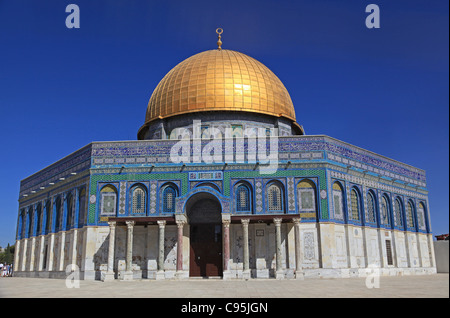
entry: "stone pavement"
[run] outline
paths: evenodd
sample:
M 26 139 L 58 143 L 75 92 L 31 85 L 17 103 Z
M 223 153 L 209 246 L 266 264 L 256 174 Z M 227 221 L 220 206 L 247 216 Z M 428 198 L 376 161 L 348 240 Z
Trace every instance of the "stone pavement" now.
M 380 277 L 379 288 L 366 288 L 366 278 L 315 279 L 295 280 L 256 279 L 247 281 L 242 280 L 196 279 L 180 281 L 170 280 L 166 281 L 144 280 L 103 282 L 97 281 L 79 281 L 79 288 L 67 288 L 66 280 L 58 279 L 21 278 L 10 277 L 0 278 L 0 298 L 36 298 L 40 297 L 73 298 L 81 297 L 88 298 L 112 298 L 116 297 L 137 298 L 147 297 L 170 298 L 295 298 L 362 298 L 372 298 L 376 297 L 391 298 L 403 297 L 412 298 L 439 297 L 449 298 L 449 274 L 434 274 L 436 275 Z M 74 281 L 68 281 L 69 286 L 73 286 Z

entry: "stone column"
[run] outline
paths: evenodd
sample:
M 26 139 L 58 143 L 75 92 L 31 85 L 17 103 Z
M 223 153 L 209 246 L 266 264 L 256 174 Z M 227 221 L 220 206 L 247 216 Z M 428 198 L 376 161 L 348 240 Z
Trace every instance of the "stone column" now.
M 40 237 L 39 254 L 38 269 L 37 267 L 38 272 L 43 270 L 43 266 L 44 260 L 43 261 L 44 255 L 44 248 L 46 231 L 46 227 L 45 227 L 47 220 L 47 209 L 46 202 L 44 199 L 41 204 L 42 208 L 41 210 L 42 214 L 41 221 Z
M 31 239 L 31 244 L 30 248 L 31 248 L 29 264 L 29 271 L 32 272 L 34 271 L 35 257 L 35 252 L 36 238 L 34 235 Z
M 248 233 L 248 229 L 249 219 L 241 219 L 241 221 L 243 229 L 243 279 L 248 279 L 252 276 L 251 275 L 249 267 L 249 248 Z
M 176 221 L 177 225 L 177 250 L 176 277 L 179 279 L 183 278 L 183 229 L 186 222 L 183 220 L 178 220 Z
M 276 233 L 276 279 L 283 279 L 284 277 L 284 272 L 282 268 L 282 260 L 281 239 L 281 227 L 282 219 L 280 218 L 274 218 L 273 220 L 275 225 Z
M 230 252 L 230 237 L 229 230 L 230 224 L 230 220 L 229 218 L 227 219 L 222 219 L 223 229 L 223 279 L 225 280 L 231 278 L 230 276 L 231 276 L 229 268 Z
M 23 239 L 23 246 L 22 261 L 21 259 L 22 263 L 21 271 L 26 271 L 27 254 L 28 242 L 28 238 L 24 238 L 26 239 Z
M 159 232 L 158 263 L 158 268 L 157 272 L 156 277 L 157 280 L 166 278 L 165 277 L 164 272 L 164 247 L 165 229 L 166 221 L 162 220 L 161 221 L 157 221 L 157 222 L 159 226 Z
M 21 260 L 20 258 L 21 246 L 21 241 L 19 238 L 16 242 L 15 247 L 15 253 L 14 251 L 15 256 L 14 257 L 13 272 L 14 274 L 14 271 L 20 271 L 19 265 Z M 19 235 L 18 237 L 20 237 Z
M 115 236 L 116 222 L 112 221 L 108 221 L 110 233 L 109 231 L 109 235 L 108 257 L 107 271 L 104 277 L 103 281 L 111 281 L 115 279 L 114 266 L 114 262 L 115 240 Z
M 64 265 L 65 251 L 65 237 L 66 233 L 64 229 L 60 234 L 60 245 L 59 264 L 59 271 L 65 271 Z
M 126 261 L 126 270 L 124 274 L 122 279 L 125 280 L 132 280 L 133 278 L 132 263 L 133 243 L 133 231 L 135 222 L 133 221 L 126 221 L 127 229 L 127 240 Z
M 50 240 L 48 250 L 48 271 L 54 271 L 54 251 L 55 235 L 56 234 L 52 233 L 50 235 Z
M 39 252 L 39 258 L 37 271 L 42 271 L 43 270 L 44 256 L 45 235 L 41 235 L 40 237 Z
M 296 263 L 295 274 L 295 278 L 303 280 L 304 279 L 304 275 L 301 264 L 301 257 L 300 236 L 300 218 L 295 218 L 292 220 L 294 224 L 295 238 L 295 259 Z

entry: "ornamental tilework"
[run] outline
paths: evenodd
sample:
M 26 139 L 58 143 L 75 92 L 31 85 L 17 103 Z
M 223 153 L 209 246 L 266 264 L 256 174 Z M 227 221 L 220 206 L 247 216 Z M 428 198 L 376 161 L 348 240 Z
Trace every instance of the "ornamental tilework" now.
M 120 190 L 119 201 L 119 215 L 123 215 L 125 214 L 125 210 L 126 202 L 125 204 L 126 198 L 126 182 L 120 182 L 119 185 Z
M 291 213 L 295 213 L 295 192 L 294 177 L 288 177 L 287 180 L 288 199 L 288 212 Z

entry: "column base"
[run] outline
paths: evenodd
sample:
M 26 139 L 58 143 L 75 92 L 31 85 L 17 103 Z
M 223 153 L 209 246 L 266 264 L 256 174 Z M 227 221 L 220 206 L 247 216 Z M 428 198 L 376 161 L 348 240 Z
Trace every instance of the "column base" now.
M 179 280 L 183 280 L 188 278 L 188 273 L 187 275 L 185 271 L 177 271 L 175 274 L 175 279 Z
M 129 281 L 133 280 L 133 272 L 131 271 L 128 271 L 124 272 L 121 280 L 125 281 Z
M 111 281 L 115 280 L 115 273 L 113 272 L 108 272 L 106 273 L 105 273 L 102 280 L 103 282 L 107 281 Z
M 156 274 L 155 279 L 158 280 L 163 280 L 165 279 L 165 275 L 164 271 L 157 271 Z
M 224 280 L 228 280 L 232 278 L 233 278 L 233 277 L 230 271 L 223 271 L 223 274 L 222 279 Z
M 285 276 L 284 271 L 280 270 L 282 271 L 276 271 L 275 277 L 278 281 L 279 280 L 285 279 Z
M 242 274 L 242 278 L 247 280 L 251 278 L 251 271 L 249 270 L 244 270 Z
M 304 272 L 302 271 L 296 271 L 294 277 L 296 278 L 294 279 L 300 280 L 304 280 Z

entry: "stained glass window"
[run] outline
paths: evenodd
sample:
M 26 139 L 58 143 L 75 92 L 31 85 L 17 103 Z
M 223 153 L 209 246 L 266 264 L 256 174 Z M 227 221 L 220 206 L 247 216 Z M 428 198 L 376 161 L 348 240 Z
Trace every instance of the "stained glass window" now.
M 413 228 L 414 226 L 414 218 L 413 213 L 414 209 L 411 201 L 409 201 L 407 205 L 407 223 L 409 228 Z
M 381 220 L 382 224 L 386 225 L 390 225 L 390 209 L 389 202 L 385 195 L 382 197 L 381 206 Z
M 425 222 L 425 208 L 423 204 L 424 203 L 419 203 L 419 205 L 417 211 L 418 222 L 419 228 L 420 230 L 424 230 L 426 229 Z
M 344 207 L 343 200 L 343 191 L 339 183 L 335 182 L 333 185 L 333 194 L 334 212 L 334 216 L 336 219 L 343 220 L 343 205 Z
M 402 214 L 402 205 L 399 198 L 398 197 L 395 201 L 394 210 L 394 222 L 395 226 L 399 227 L 403 227 Z
M 163 191 L 163 212 L 172 213 L 176 212 L 175 211 L 175 205 L 176 191 L 174 187 L 172 186 L 167 186 Z
M 367 222 L 374 223 L 375 223 L 375 213 L 376 209 L 375 204 L 375 199 L 372 193 L 373 192 L 369 192 L 367 196 L 367 206 L 366 213 L 367 211 L 366 219 L 367 217 Z
M 359 197 L 355 189 L 352 189 L 351 192 L 351 216 L 352 220 L 360 220 L 360 206 Z
M 132 213 L 139 214 L 145 214 L 146 210 L 146 193 L 144 189 L 142 187 L 138 186 L 139 187 L 134 188 L 132 194 L 133 192 L 132 201 Z
M 236 211 L 239 212 L 249 212 L 250 210 L 250 192 L 247 186 L 243 185 L 239 185 L 237 188 L 236 193 Z
M 267 189 L 268 206 L 268 210 L 271 211 L 280 211 L 283 209 L 282 194 L 281 190 L 279 186 L 275 184 L 271 184 Z

